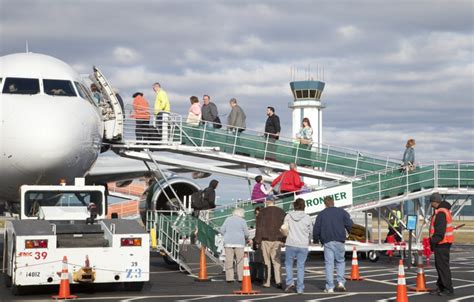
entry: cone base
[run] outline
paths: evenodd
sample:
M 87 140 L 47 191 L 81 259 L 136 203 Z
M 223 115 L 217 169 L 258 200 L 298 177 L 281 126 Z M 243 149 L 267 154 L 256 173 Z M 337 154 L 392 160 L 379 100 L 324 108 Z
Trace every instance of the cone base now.
M 211 279 L 194 279 L 195 282 L 211 282 Z
M 56 296 L 52 296 L 52 298 L 57 300 L 60 299 L 76 299 L 79 297 L 74 295 L 70 295 L 63 297 L 64 296 L 54 295 Z
M 420 289 L 413 287 L 408 287 L 409 291 L 420 292 L 430 292 L 435 290 L 433 289 L 428 288 Z
M 255 295 L 260 293 L 260 291 L 255 291 L 253 290 L 249 292 L 242 291 L 240 290 L 241 291 L 236 291 L 232 292 L 235 294 L 242 295 Z
M 364 278 L 360 278 L 359 276 L 359 278 L 345 277 L 346 280 L 351 281 L 360 281 L 364 280 Z

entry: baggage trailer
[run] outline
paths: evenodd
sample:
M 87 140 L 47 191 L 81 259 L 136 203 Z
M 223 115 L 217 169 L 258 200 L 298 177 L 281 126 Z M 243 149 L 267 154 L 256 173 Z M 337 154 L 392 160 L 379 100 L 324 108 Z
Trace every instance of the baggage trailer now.
M 140 290 L 149 279 L 150 264 L 149 253 L 149 236 L 142 226 L 135 220 L 114 219 L 106 219 L 107 204 L 104 187 L 84 185 L 84 179 L 76 179 L 75 185 L 22 185 L 21 190 L 21 211 L 18 220 L 7 221 L 5 226 L 3 258 L 3 270 L 6 274 L 6 284 L 16 294 L 32 286 L 59 285 L 63 259 L 67 257 L 70 284 L 122 283 L 125 289 Z

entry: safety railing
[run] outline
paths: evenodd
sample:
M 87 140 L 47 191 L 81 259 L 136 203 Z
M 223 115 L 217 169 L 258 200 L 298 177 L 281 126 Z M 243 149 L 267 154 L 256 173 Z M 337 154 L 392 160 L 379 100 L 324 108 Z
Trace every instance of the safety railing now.
M 124 111 L 124 125 L 123 129 L 124 133 L 124 142 L 128 144 L 143 145 L 174 145 L 182 143 L 182 131 L 179 130 L 182 123 L 182 116 L 174 113 L 167 112 L 163 112 L 156 116 L 150 113 L 148 108 L 139 107 L 134 109 L 131 105 L 126 105 Z M 138 108 L 139 112 L 136 111 Z
M 400 160 L 375 155 L 344 148 L 321 144 L 304 145 L 296 139 L 281 136 L 277 140 L 270 134 L 260 131 L 239 128 L 227 125 L 208 122 L 198 124 L 188 123 L 180 115 L 173 113 L 164 114 L 164 116 L 140 115 L 131 112 L 130 106 L 126 106 L 124 124 L 124 140 L 125 144 L 148 145 L 160 145 L 183 144 L 198 147 L 218 147 L 221 151 L 231 155 L 243 155 L 268 161 L 276 161 L 286 163 L 294 162 L 301 166 L 309 167 L 321 171 L 343 175 L 350 177 L 398 166 L 400 164 Z
M 353 188 L 353 204 L 358 205 L 377 200 L 380 200 L 419 191 L 423 189 L 444 188 L 462 189 L 465 188 L 474 188 L 474 162 L 466 161 L 445 161 L 439 162 L 435 161 L 428 164 L 420 164 L 412 171 L 408 171 L 398 168 L 394 168 L 359 176 L 359 180 L 352 182 Z
M 400 161 L 366 154 L 352 150 L 325 145 L 308 145 L 302 144 L 297 140 L 289 138 L 281 137 L 277 140 L 267 133 L 251 130 L 239 131 L 239 129 L 228 127 L 229 130 L 217 129 L 211 126 L 213 123 L 207 123 L 198 127 L 189 125 L 185 123 L 182 124 L 183 138 L 183 143 L 188 145 L 206 147 L 219 147 L 220 150 L 231 155 L 242 155 L 264 160 L 286 163 L 297 163 L 298 165 L 316 169 L 321 171 L 343 175 L 350 177 L 375 171 L 387 169 L 389 167 L 395 167 L 400 165 Z

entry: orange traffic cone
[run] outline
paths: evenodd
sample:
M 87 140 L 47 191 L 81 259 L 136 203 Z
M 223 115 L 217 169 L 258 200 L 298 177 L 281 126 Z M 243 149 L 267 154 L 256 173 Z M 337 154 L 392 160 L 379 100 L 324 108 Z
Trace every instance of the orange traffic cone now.
M 249 262 L 247 253 L 245 253 L 244 256 L 243 278 L 242 283 L 242 287 L 240 291 L 234 291 L 234 294 L 252 294 L 254 295 L 259 293 L 261 291 L 256 291 L 252 290 L 252 286 L 251 282 L 250 271 Z
M 53 299 L 75 299 L 78 297 L 70 294 L 70 288 L 69 279 L 68 266 L 67 262 L 68 262 L 66 255 L 63 258 L 63 265 L 61 275 L 60 286 L 58 295 L 52 296 Z
M 397 297 L 396 302 L 408 302 L 407 290 L 405 278 L 404 267 L 403 260 L 400 260 L 399 263 L 398 279 L 397 292 Z
M 418 260 L 418 266 L 417 264 L 418 270 L 416 282 L 416 287 L 410 287 L 409 289 L 410 291 L 423 292 L 431 291 L 433 289 L 426 288 L 426 283 L 424 271 L 423 266 L 423 261 L 421 251 L 419 251 Z
M 351 275 L 350 277 L 346 277 L 347 280 L 355 281 L 359 281 L 364 279 L 360 277 L 359 273 L 359 269 L 357 255 L 356 247 L 353 247 L 353 251 L 352 268 Z
M 195 281 L 201 282 L 205 282 L 212 281 L 208 278 L 207 273 L 207 268 L 205 251 L 205 247 L 203 246 L 201 246 L 200 255 L 200 270 L 199 272 L 198 279 L 195 279 Z

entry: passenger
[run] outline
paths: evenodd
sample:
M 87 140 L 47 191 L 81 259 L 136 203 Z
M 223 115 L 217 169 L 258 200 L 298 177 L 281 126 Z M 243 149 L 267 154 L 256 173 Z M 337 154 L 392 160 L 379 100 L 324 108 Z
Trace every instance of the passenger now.
M 431 249 L 434 253 L 435 257 L 435 266 L 437 271 L 438 277 L 436 284 L 438 289 L 430 292 L 431 295 L 446 296 L 453 296 L 454 292 L 449 261 L 450 257 L 450 250 L 451 246 L 454 241 L 454 230 L 451 210 L 451 205 L 447 202 L 442 200 L 440 193 L 433 193 L 430 197 L 431 206 L 434 210 L 430 226 L 430 243 Z
M 225 254 L 225 266 L 226 280 L 229 284 L 234 281 L 234 268 L 233 264 L 234 260 L 234 255 L 236 260 L 238 281 L 242 281 L 244 261 L 244 250 L 249 234 L 246 222 L 243 218 L 244 216 L 244 209 L 240 208 L 236 208 L 233 212 L 233 215 L 227 218 L 226 219 L 221 227 L 220 231 L 223 235 Z
M 344 274 L 345 270 L 345 245 L 346 233 L 351 231 L 353 222 L 352 221 L 349 214 L 343 209 L 334 207 L 334 199 L 330 196 L 326 196 L 324 199 L 325 209 L 317 216 L 313 231 L 313 242 L 316 243 L 320 242 L 324 247 L 325 270 L 326 278 L 326 286 L 324 292 L 328 293 L 332 293 L 335 291 L 344 292 L 346 291 Z M 336 274 L 337 288 L 334 284 L 334 263 L 336 267 Z
M 302 127 L 299 132 L 296 136 L 300 143 L 300 145 L 306 146 L 307 149 L 310 149 L 312 144 L 312 140 L 313 130 L 309 119 L 305 117 L 302 122 Z
M 253 257 L 253 261 L 250 265 L 251 273 L 251 280 L 253 280 L 257 283 L 262 284 L 265 278 L 265 269 L 261 247 L 257 244 L 255 240 L 253 240 L 252 249 L 254 250 Z M 255 217 L 255 222 L 256 220 L 257 222 L 260 211 L 264 208 L 262 206 L 258 206 L 254 209 Z
M 165 90 L 161 88 L 160 83 L 156 82 L 151 86 L 156 94 L 154 109 L 154 113 L 155 119 L 154 125 L 156 126 L 158 134 L 156 139 L 166 141 L 168 140 L 169 120 L 170 104 L 168 96 Z
M 297 166 L 294 162 L 289 164 L 290 170 L 282 173 L 273 181 L 271 185 L 274 188 L 280 182 L 280 193 L 281 193 L 280 197 L 284 198 L 285 197 L 292 194 L 294 192 L 300 191 L 303 186 L 304 186 L 304 182 L 301 181 L 301 177 L 297 171 Z
M 202 114 L 202 121 L 206 127 L 210 128 L 214 128 L 218 129 L 222 127 L 220 119 L 218 115 L 218 110 L 216 105 L 212 102 L 209 100 L 211 99 L 209 95 L 205 94 L 203 97 Z
M 198 98 L 196 96 L 192 96 L 191 95 L 190 100 L 191 105 L 188 111 L 188 115 L 186 123 L 190 125 L 191 126 L 199 126 L 201 119 L 201 109 Z
M 246 116 L 244 112 L 241 107 L 237 104 L 237 100 L 233 97 L 229 102 L 232 109 L 228 117 L 228 122 L 227 120 L 228 127 L 228 131 L 235 133 L 236 131 L 240 133 L 244 131 L 246 128 Z
M 414 139 L 409 139 L 406 144 L 406 148 L 403 156 L 402 171 L 406 172 L 415 170 L 415 152 L 414 148 L 416 144 Z
M 215 191 L 219 183 L 217 180 L 214 179 L 210 181 L 209 186 L 202 191 L 202 195 L 200 197 L 203 199 L 200 201 L 200 205 L 199 208 L 194 210 L 193 215 L 202 219 L 200 220 L 208 221 L 209 217 L 209 211 L 207 210 L 214 209 L 216 206 L 215 202 L 216 198 L 216 191 Z
M 397 233 L 402 233 L 402 226 L 400 223 L 402 217 L 401 216 L 401 212 L 396 206 L 392 209 L 389 209 L 388 222 L 389 222 L 388 229 L 387 238 L 389 237 L 390 236 L 394 236 L 395 241 L 397 242 L 401 242 L 402 240 L 401 236 Z M 386 238 L 386 242 L 389 242 L 388 241 Z
M 259 175 L 255 177 L 255 179 L 256 183 L 253 188 L 251 196 L 251 199 L 253 203 L 264 203 L 266 200 L 269 194 L 272 192 L 273 188 L 271 187 L 267 190 L 264 183 L 263 178 L 261 175 Z
M 276 161 L 276 140 L 278 140 L 281 129 L 279 117 L 275 113 L 275 108 L 269 106 L 266 113 L 267 115 L 267 119 L 265 125 L 265 135 L 266 141 L 267 147 L 266 145 L 267 154 L 266 159 L 269 160 Z
M 310 216 L 305 213 L 305 201 L 301 198 L 297 198 L 294 203 L 294 210 L 285 216 L 284 222 L 288 227 L 288 235 L 286 239 L 285 248 L 286 287 L 285 292 L 289 293 L 294 291 L 295 287 L 293 277 L 293 264 L 295 258 L 297 262 L 297 281 L 296 290 L 298 294 L 302 294 L 304 291 L 304 268 L 308 253 L 308 247 L 311 240 L 311 236 L 312 222 Z
M 255 240 L 257 244 L 262 250 L 263 257 L 266 268 L 266 279 L 263 287 L 270 288 L 272 265 L 275 276 L 276 287 L 282 290 L 281 277 L 281 248 L 285 240 L 285 239 L 280 230 L 282 224 L 285 217 L 285 212 L 280 208 L 275 206 L 273 200 L 269 200 L 267 203 L 267 207 L 261 210 L 257 220 Z
M 90 85 L 90 87 L 92 94 L 93 99 L 98 103 L 96 104 L 101 104 L 103 102 L 102 95 L 99 90 L 96 84 L 94 84 L 94 83 Z
M 147 140 L 148 138 L 149 125 L 150 113 L 148 101 L 143 97 L 143 93 L 139 92 L 133 93 L 133 110 L 131 118 L 135 119 L 136 123 L 135 133 L 136 135 L 136 140 Z
M 298 153 L 298 159 L 301 159 L 301 164 L 304 166 L 312 166 L 311 157 L 311 153 L 310 151 L 312 146 L 313 140 L 312 141 L 313 130 L 309 119 L 305 117 L 302 122 L 302 126 L 299 132 L 296 136 L 299 142 Z

